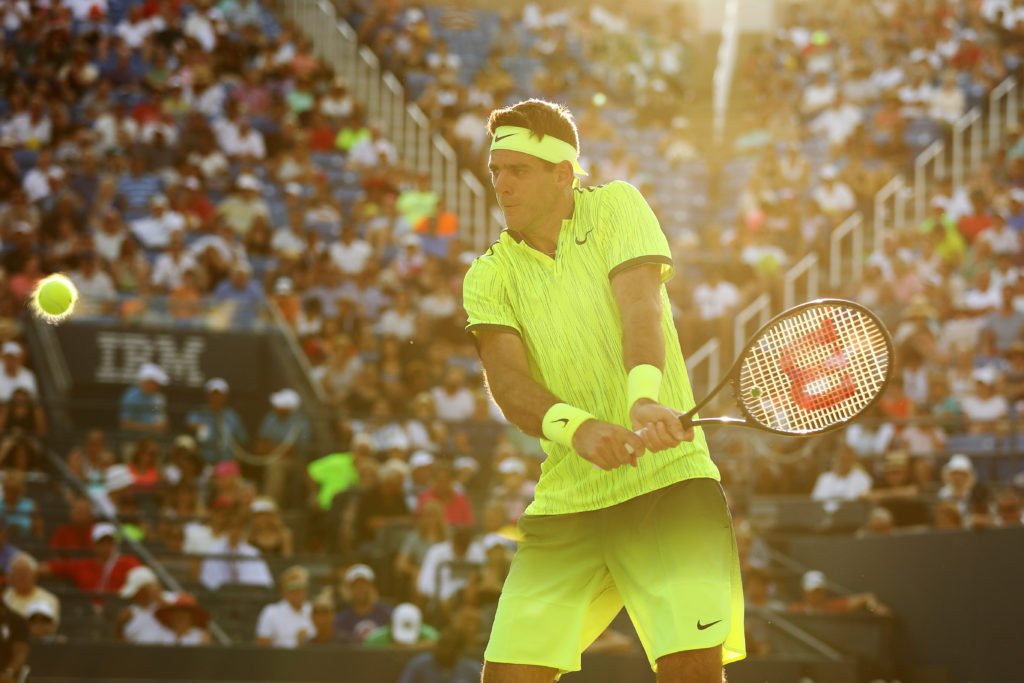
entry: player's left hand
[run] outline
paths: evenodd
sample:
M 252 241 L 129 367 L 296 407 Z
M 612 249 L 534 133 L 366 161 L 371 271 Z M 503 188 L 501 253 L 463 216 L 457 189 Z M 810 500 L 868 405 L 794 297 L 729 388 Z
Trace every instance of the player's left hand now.
M 647 450 L 651 452 L 657 452 L 674 447 L 683 441 L 692 441 L 694 437 L 694 431 L 692 427 L 684 430 L 678 418 L 682 413 L 666 406 L 654 402 L 648 399 L 640 399 L 634 405 L 630 414 L 633 429 L 643 441 Z

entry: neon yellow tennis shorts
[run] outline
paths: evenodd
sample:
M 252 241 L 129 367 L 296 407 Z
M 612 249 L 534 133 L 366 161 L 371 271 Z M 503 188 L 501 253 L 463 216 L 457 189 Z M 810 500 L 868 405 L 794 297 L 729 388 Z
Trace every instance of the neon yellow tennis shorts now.
M 730 516 L 720 484 L 708 478 L 685 480 L 605 509 L 571 514 L 521 517 L 518 525 L 523 536 L 503 588 L 485 657 L 486 661 L 554 667 L 562 673 L 580 669 L 581 653 L 597 638 L 625 605 L 654 670 L 658 658 L 676 652 L 723 645 L 723 664 L 745 657 L 743 598 L 738 560 Z

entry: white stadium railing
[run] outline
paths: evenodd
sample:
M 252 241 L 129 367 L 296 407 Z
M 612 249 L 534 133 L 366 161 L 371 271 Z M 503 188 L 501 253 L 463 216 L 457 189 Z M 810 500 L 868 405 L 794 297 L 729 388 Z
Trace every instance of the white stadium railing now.
M 810 252 L 784 274 L 784 309 L 788 309 L 799 303 L 817 298 L 819 290 L 818 286 L 820 267 L 817 252 Z
M 407 104 L 405 89 L 394 75 L 382 69 L 378 60 L 371 50 L 358 44 L 355 31 L 348 23 L 338 18 L 334 6 L 325 0 L 283 0 L 283 14 L 311 39 L 316 54 L 327 61 L 347 82 L 354 96 L 364 102 L 370 120 L 380 122 L 386 129 L 386 134 L 399 150 L 403 160 L 411 170 L 431 173 L 434 190 L 444 195 L 446 207 L 458 214 L 461 233 L 468 247 L 480 253 L 494 238 L 502 225 L 499 211 L 488 210 L 487 190 L 471 174 L 460 170 L 455 152 L 443 138 L 432 131 L 429 120 L 415 104 Z
M 747 340 L 762 326 L 771 318 L 772 313 L 771 298 L 768 293 L 761 293 L 745 308 L 738 313 L 734 321 L 733 340 L 733 356 L 738 356 L 739 352 L 744 348 Z M 756 326 L 752 325 L 751 322 L 756 322 Z
M 717 338 L 711 338 L 692 354 L 688 355 L 686 359 L 687 372 L 692 387 L 701 387 L 708 390 L 718 384 L 722 366 L 720 343 Z

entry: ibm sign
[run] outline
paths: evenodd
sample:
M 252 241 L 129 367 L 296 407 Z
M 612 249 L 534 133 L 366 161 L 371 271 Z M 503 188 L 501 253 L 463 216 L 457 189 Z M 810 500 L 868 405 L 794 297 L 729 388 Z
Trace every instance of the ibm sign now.
M 98 383 L 131 383 L 135 381 L 139 366 L 147 362 L 155 362 L 165 370 L 174 384 L 190 387 L 197 387 L 203 384 L 205 377 L 200 365 L 201 358 L 206 346 L 206 340 L 200 336 L 191 336 L 111 331 L 101 331 L 96 334 L 95 345 L 99 355 L 94 374 L 94 381 Z

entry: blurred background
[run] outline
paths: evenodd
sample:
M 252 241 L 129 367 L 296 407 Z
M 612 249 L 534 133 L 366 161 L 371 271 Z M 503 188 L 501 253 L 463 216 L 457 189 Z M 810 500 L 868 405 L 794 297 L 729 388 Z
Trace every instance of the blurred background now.
M 543 456 L 537 443 L 509 425 L 487 396 L 461 304 L 461 278 L 502 228 L 486 174 L 488 112 L 531 96 L 565 103 L 576 115 L 588 185 L 626 179 L 645 193 L 672 247 L 677 275 L 667 286 L 696 394 L 711 389 L 757 327 L 788 306 L 825 295 L 868 305 L 888 323 L 898 351 L 895 378 L 872 414 L 842 432 L 800 441 L 741 430 L 709 430 L 709 440 L 733 509 L 747 594 L 748 659 L 728 667 L 730 681 L 956 683 L 1017 680 L 1024 558 L 1024 335 L 1024 144 L 1020 124 L 1024 2 L 1014 0 L 667 1 L 617 3 L 250 0 L 0 0 L 0 565 L 6 608 L 28 620 L 31 681 L 478 681 L 483 649 L 515 544 L 515 522 L 531 499 Z M 624 611 L 584 656 L 584 668 L 567 681 L 654 681 L 632 625 Z M 49 272 L 67 272 L 82 296 L 73 318 L 54 328 L 27 314 L 26 295 Z M 727 394 L 707 414 L 736 413 Z

